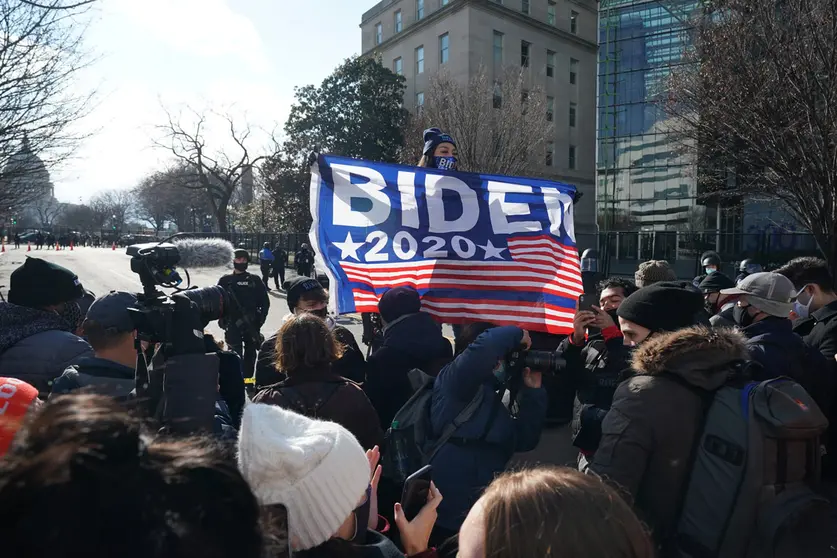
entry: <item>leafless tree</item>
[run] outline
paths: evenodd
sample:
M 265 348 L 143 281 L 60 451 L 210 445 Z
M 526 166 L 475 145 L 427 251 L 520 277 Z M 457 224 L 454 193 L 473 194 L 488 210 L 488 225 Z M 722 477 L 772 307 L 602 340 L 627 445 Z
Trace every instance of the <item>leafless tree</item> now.
M 189 169 L 197 180 L 184 182 L 184 187 L 202 191 L 209 206 L 216 219 L 220 232 L 228 232 L 228 210 L 233 195 L 245 177 L 265 156 L 252 157 L 247 144 L 251 136 L 251 128 L 247 123 L 238 126 L 231 115 L 213 112 L 201 113 L 191 109 L 187 109 L 192 122 L 185 122 L 183 113 L 176 116 L 167 111 L 167 123 L 157 127 L 164 139 L 154 142 L 157 146 L 170 150 L 179 161 Z M 205 135 L 209 114 L 223 121 L 228 130 L 230 142 L 236 146 L 232 152 L 221 146 L 208 147 Z
M 66 209 L 66 204 L 59 202 L 54 198 L 50 197 L 41 197 L 32 205 L 38 214 L 39 224 L 42 228 L 50 228 Z
M 553 136 L 553 125 L 547 114 L 547 99 L 544 91 L 537 87 L 527 88 L 527 73 L 518 69 L 509 69 L 503 72 L 501 79 L 493 82 L 484 66 L 465 85 L 443 70 L 431 78 L 423 108 L 411 119 L 402 160 L 405 164 L 417 164 L 423 148 L 422 131 L 431 126 L 438 127 L 456 138 L 460 169 L 471 171 L 509 175 L 531 174 L 531 161 L 544 162 L 548 140 Z
M 37 158 L 49 169 L 66 159 L 84 136 L 74 124 L 89 112 L 93 93 L 82 91 L 75 82 L 77 75 L 92 61 L 81 41 L 86 27 L 81 23 L 82 16 L 93 1 L 44 0 L 40 2 L 29 0 L 0 0 L 0 207 L 21 207 L 43 196 L 42 181 L 29 179 L 33 173 L 41 173 L 43 168 Z M 28 152 L 39 158 L 28 156 Z
M 66 226 L 77 231 L 89 233 L 101 228 L 101 224 L 95 222 L 95 217 L 90 206 L 83 204 L 67 204 L 63 212 L 56 218 L 55 223 Z
M 149 224 L 158 234 L 170 218 L 171 214 L 170 194 L 176 187 L 167 183 L 165 175 L 159 171 L 144 178 L 132 192 L 135 200 L 134 215 L 141 220 Z
M 712 0 L 694 20 L 694 48 L 686 62 L 674 71 L 666 107 L 671 116 L 670 126 L 697 163 L 700 194 L 708 198 L 763 199 L 778 201 L 804 226 L 811 231 L 833 272 L 837 272 L 837 0 L 786 0 L 782 2 L 754 2 L 750 0 Z
M 102 226 L 109 224 L 118 232 L 122 230 L 126 222 L 126 220 L 133 207 L 133 196 L 131 192 L 126 190 L 110 190 L 101 193 L 94 197 L 90 202 L 90 206 L 100 221 Z

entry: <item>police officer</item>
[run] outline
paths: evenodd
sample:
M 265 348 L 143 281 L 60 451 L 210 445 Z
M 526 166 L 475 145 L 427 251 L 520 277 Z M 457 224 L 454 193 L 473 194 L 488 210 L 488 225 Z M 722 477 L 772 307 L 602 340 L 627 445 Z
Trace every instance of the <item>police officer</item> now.
M 762 272 L 763 270 L 762 266 L 757 262 L 752 259 L 748 258 L 741 261 L 739 267 L 739 273 L 734 280 L 736 285 L 749 275 Z
M 288 261 L 288 252 L 282 247 L 281 242 L 274 247 L 273 252 L 274 258 L 272 274 L 277 291 L 281 289 L 285 282 L 285 271 Z
M 295 264 L 298 275 L 310 277 L 311 275 L 314 259 L 313 255 L 309 249 L 308 244 L 303 243 L 295 255 Z
M 701 274 L 695 277 L 692 284 L 697 288 L 699 288 L 700 283 L 708 276 L 716 272 L 720 271 L 722 263 L 719 255 L 713 251 L 707 251 L 702 254 L 701 259 L 701 265 L 703 268 L 704 273 Z
M 244 378 L 251 378 L 254 374 L 257 351 L 262 341 L 260 330 L 267 317 L 270 304 L 266 286 L 260 278 L 248 272 L 249 254 L 245 249 L 237 249 L 234 254 L 234 273 L 223 276 L 217 284 L 222 287 L 231 295 L 230 314 L 218 322 L 225 331 L 225 340 L 231 349 L 243 357 Z

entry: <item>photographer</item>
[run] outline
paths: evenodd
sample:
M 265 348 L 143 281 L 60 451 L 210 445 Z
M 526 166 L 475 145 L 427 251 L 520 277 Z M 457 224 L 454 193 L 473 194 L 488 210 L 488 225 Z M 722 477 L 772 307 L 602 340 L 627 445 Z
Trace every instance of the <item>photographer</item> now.
M 225 331 L 225 340 L 232 350 L 242 356 L 244 364 L 244 378 L 251 378 L 254 374 L 258 348 L 262 341 L 260 330 L 267 317 L 270 304 L 266 286 L 261 279 L 247 272 L 249 253 L 243 249 L 236 249 L 234 255 L 234 273 L 223 276 L 217 283 L 232 297 L 229 316 L 224 316 L 218 323 Z
M 455 535 L 481 491 L 504 469 L 514 452 L 529 451 L 537 447 L 547 410 L 547 394 L 541 386 L 542 376 L 540 371 L 522 370 L 522 377 L 510 378 L 505 356 L 516 349 L 531 347 L 529 333 L 515 326 L 496 327 L 484 321 L 466 325 L 456 343 L 456 358 L 442 369 L 435 381 L 431 405 L 431 422 L 433 437 L 439 437 L 445 429 L 476 396 L 482 389 L 482 402 L 469 420 L 460 426 L 432 459 L 434 481 L 445 496 L 439 508 L 439 515 L 433 541 L 441 542 Z M 501 401 L 508 384 L 521 382 L 515 403 L 520 410 L 514 417 Z
M 624 378 L 624 371 L 629 368 L 630 350 L 623 345 L 623 339 L 616 312 L 623 300 L 638 290 L 634 284 L 621 278 L 611 278 L 599 283 L 599 307 L 593 307 L 591 311 L 582 310 L 575 313 L 573 334 L 561 343 L 559 350 L 567 361 L 566 373 L 573 378 L 577 391 L 573 423 L 573 443 L 582 453 L 591 454 L 597 449 L 601 434 L 601 423 L 612 403 L 613 395 L 618 385 Z M 586 330 L 592 326 L 599 331 L 588 336 Z

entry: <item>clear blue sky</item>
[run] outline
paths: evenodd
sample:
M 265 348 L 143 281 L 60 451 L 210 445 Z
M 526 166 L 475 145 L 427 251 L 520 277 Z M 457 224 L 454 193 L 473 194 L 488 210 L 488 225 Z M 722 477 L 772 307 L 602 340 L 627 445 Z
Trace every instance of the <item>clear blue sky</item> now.
M 211 107 L 232 112 L 267 130 L 283 125 L 293 101 L 293 87 L 322 81 L 343 59 L 360 51 L 360 16 L 376 2 L 372 0 L 101 0 L 86 35 L 86 45 L 101 58 L 80 79 L 79 87 L 99 87 L 99 102 L 82 127 L 96 133 L 82 145 L 77 158 L 52 174 L 58 199 L 75 203 L 105 189 L 133 187 L 146 173 L 166 163 L 167 153 L 151 147 L 152 138 L 160 135 L 153 127 L 164 119 L 160 104 L 177 108 L 185 104 L 199 108 Z M 253 150 L 267 144 L 265 137 L 253 139 Z M 218 129 L 217 141 L 224 136 Z

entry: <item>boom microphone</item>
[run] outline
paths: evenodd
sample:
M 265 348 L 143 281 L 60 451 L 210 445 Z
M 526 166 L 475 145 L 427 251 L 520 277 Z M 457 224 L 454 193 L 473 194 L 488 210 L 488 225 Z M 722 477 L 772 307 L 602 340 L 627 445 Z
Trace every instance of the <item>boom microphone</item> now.
M 234 247 L 229 241 L 218 238 L 206 238 L 200 239 L 190 238 L 174 239 L 174 243 L 180 255 L 178 266 L 186 269 L 229 266 L 233 260 L 234 252 Z

